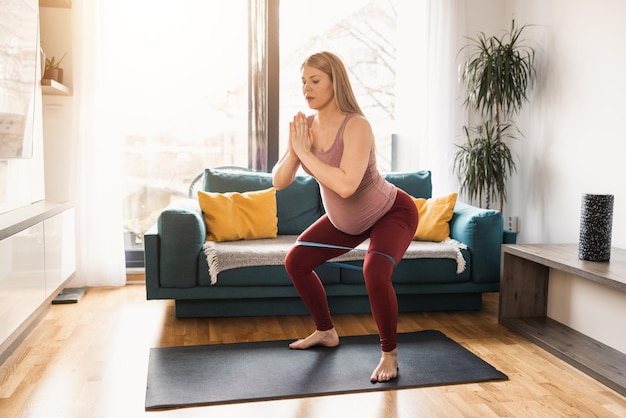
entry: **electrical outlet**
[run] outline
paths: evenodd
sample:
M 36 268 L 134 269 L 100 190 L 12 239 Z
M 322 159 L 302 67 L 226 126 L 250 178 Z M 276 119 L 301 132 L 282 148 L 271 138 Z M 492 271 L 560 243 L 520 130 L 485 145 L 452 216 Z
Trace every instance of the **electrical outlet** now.
M 507 225 L 507 230 L 515 232 L 519 232 L 519 217 L 517 216 L 508 216 Z

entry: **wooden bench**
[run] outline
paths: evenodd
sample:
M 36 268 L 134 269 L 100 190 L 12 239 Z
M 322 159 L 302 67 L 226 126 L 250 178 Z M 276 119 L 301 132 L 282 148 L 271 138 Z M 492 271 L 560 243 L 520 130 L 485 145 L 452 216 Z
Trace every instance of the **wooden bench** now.
M 550 269 L 556 269 L 621 291 L 626 292 L 626 250 L 616 248 L 612 248 L 610 262 L 597 262 L 578 260 L 578 244 L 527 244 L 523 245 L 503 245 L 502 254 L 499 312 L 499 322 L 509 328 L 616 391 L 626 396 L 626 354 L 612 348 L 548 317 L 547 316 L 548 288 Z

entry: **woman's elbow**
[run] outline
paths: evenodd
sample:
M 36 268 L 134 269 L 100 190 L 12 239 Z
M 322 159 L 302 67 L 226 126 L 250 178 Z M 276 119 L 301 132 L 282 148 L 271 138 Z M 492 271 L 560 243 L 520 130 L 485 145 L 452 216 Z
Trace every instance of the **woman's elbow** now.
M 280 181 L 279 181 L 275 178 L 273 178 L 272 181 L 272 185 L 276 190 L 280 190 L 284 188 Z
M 345 187 L 343 187 L 337 191 L 337 193 L 341 198 L 346 199 L 352 196 L 356 191 L 358 187 L 359 186 L 353 186 L 349 185 Z
M 287 179 L 280 176 L 274 175 L 272 178 L 272 183 L 273 187 L 277 190 L 281 190 L 284 189 L 290 185 L 293 180 L 294 179 Z

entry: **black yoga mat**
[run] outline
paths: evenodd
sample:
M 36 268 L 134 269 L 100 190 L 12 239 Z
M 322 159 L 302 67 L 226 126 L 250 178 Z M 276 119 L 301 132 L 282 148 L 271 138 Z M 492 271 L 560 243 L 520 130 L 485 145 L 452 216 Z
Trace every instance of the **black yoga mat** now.
M 390 382 L 371 384 L 368 378 L 380 359 L 378 335 L 340 337 L 340 346 L 335 348 L 315 347 L 304 350 L 290 350 L 287 344 L 293 340 L 158 348 L 152 348 L 150 352 L 145 410 L 163 409 L 338 394 L 466 383 L 508 379 L 508 377 L 439 331 L 427 330 L 398 334 L 399 364 L 399 377 Z

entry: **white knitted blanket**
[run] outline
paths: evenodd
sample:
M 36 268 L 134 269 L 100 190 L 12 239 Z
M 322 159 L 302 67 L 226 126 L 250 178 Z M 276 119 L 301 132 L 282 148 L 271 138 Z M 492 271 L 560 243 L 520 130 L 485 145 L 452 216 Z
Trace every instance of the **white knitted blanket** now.
M 223 242 L 206 241 L 203 247 L 207 260 L 212 285 L 217 283 L 217 277 L 220 272 L 235 268 L 265 265 L 282 265 L 287 253 L 297 240 L 298 235 L 280 235 L 276 238 L 252 240 L 246 240 Z M 466 263 L 460 250 L 468 247 L 466 245 L 448 237 L 445 241 L 439 242 L 412 241 L 403 258 L 407 259 L 424 258 L 449 258 L 457 261 L 457 274 L 464 271 Z M 366 254 L 369 243 L 369 239 L 353 250 L 331 260 L 336 262 L 362 260 Z

